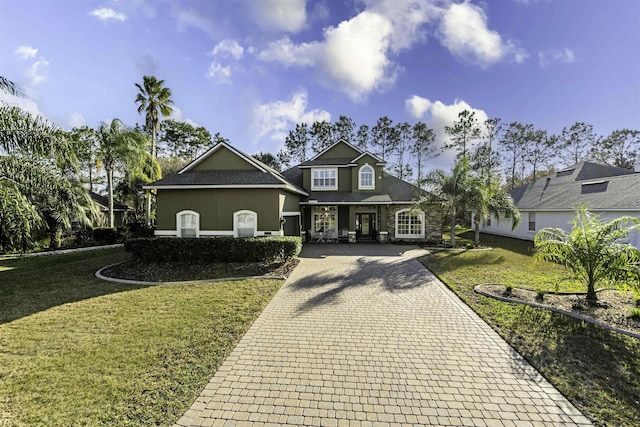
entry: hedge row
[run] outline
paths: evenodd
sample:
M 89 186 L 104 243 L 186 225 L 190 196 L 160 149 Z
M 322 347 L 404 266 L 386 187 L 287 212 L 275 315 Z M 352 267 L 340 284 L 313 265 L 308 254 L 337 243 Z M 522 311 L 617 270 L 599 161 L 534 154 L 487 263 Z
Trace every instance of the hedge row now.
M 132 254 L 134 258 L 149 262 L 180 262 L 196 264 L 214 262 L 268 262 L 283 261 L 298 255 L 302 247 L 302 243 L 300 237 L 265 237 L 263 238 L 150 238 L 132 239 L 125 242 L 125 249 Z

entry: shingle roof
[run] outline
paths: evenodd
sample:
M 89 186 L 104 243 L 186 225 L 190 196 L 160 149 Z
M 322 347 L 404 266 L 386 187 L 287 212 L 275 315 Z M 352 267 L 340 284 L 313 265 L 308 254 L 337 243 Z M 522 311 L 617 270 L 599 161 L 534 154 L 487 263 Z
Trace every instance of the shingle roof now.
M 341 166 L 339 165 L 345 166 L 353 161 L 353 156 L 348 158 L 322 158 L 313 160 L 309 160 L 302 163 L 296 167 L 315 166 Z
M 90 191 L 89 194 L 92 200 L 98 204 L 108 209 L 108 196 L 103 196 L 97 193 Z M 125 211 L 129 210 L 129 207 L 114 200 L 113 200 L 114 211 Z
M 155 187 L 182 185 L 272 185 L 283 184 L 273 174 L 261 171 L 257 170 L 192 170 L 186 173 L 180 174 L 175 174 L 157 181 L 152 184 Z
M 520 210 L 558 210 L 573 209 L 582 204 L 586 204 L 589 209 L 597 210 L 618 209 L 640 209 L 640 174 L 629 170 L 586 162 L 582 162 L 547 177 L 541 178 L 533 182 L 515 189 L 510 192 Z

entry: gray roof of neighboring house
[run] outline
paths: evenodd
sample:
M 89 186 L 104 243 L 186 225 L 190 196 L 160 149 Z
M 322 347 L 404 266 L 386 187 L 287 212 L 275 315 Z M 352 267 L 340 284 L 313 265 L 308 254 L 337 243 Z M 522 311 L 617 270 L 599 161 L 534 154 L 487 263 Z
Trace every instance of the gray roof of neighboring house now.
M 510 191 L 511 194 L 520 210 L 562 210 L 573 209 L 582 204 L 586 204 L 587 208 L 594 210 L 606 210 L 610 209 L 621 210 L 625 209 L 636 210 L 640 209 L 640 174 L 631 170 L 585 162 L 582 162 Z
M 155 182 L 151 185 L 155 187 L 182 185 L 273 185 L 284 184 L 277 177 L 270 173 L 261 171 L 257 170 L 192 170 L 186 173 L 172 175 Z
M 106 209 L 108 209 L 108 196 L 103 196 L 97 193 L 90 191 L 89 194 L 92 200 Z M 125 211 L 129 210 L 129 207 L 114 200 L 113 203 L 114 207 L 114 211 Z

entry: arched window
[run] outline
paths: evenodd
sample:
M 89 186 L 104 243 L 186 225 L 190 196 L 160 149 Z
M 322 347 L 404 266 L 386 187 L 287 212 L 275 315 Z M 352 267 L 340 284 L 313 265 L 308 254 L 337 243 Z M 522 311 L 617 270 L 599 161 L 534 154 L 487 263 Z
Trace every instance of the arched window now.
M 421 211 L 417 211 L 409 209 L 404 209 L 395 213 L 395 238 L 419 238 L 424 236 L 424 213 Z
M 188 210 L 184 210 L 186 211 L 181 211 L 176 214 L 176 218 L 177 234 L 178 237 L 199 237 L 199 213 L 194 211 Z
M 375 189 L 374 172 L 374 168 L 366 163 L 365 165 L 360 168 L 359 173 L 359 180 L 358 189 Z
M 234 237 L 255 237 L 257 234 L 257 213 L 249 210 L 242 210 L 234 213 Z

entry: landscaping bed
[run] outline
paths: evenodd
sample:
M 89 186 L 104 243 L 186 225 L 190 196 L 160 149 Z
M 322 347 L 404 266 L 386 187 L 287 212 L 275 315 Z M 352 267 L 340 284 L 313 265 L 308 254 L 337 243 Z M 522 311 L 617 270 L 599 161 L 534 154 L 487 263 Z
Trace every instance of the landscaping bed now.
M 235 277 L 256 277 L 260 276 L 277 277 L 288 277 L 300 261 L 296 257 L 283 262 L 269 263 L 225 263 L 215 262 L 204 264 L 191 264 L 170 262 L 164 263 L 151 263 L 139 260 L 132 260 L 106 268 L 101 272 L 105 277 L 152 282 L 169 282 L 216 279 Z

